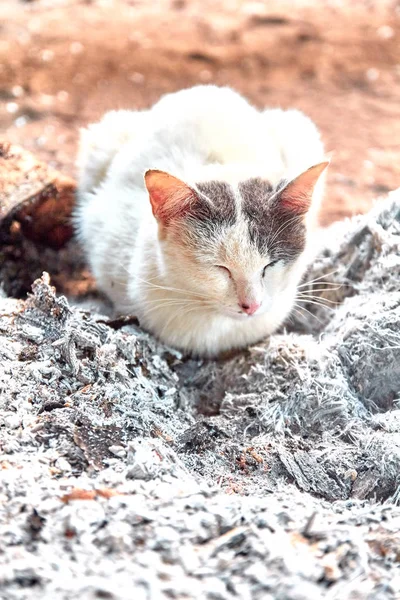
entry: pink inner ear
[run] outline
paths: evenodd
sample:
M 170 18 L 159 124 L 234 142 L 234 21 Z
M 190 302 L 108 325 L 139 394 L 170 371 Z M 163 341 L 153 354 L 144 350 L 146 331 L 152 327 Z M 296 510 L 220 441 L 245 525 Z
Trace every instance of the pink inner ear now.
M 299 190 L 298 193 L 294 189 L 291 193 L 284 190 L 280 197 L 280 206 L 287 211 L 299 215 L 304 214 L 309 210 L 311 202 L 312 194 L 308 194 Z
M 165 225 L 172 219 L 181 217 L 188 212 L 191 204 L 196 198 L 195 192 L 186 184 L 179 179 L 162 171 L 154 170 L 146 171 L 145 178 L 145 184 L 149 194 L 154 216 Z
M 288 184 L 279 194 L 279 200 L 280 206 L 289 212 L 300 215 L 305 214 L 310 207 L 313 193 L 315 186 L 320 176 L 329 164 L 328 162 L 324 162 L 310 168 Z

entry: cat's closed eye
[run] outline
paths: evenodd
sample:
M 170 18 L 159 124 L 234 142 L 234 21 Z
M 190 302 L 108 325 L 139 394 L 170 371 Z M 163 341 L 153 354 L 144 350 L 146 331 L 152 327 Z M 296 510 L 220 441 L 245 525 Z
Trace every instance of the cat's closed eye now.
M 224 272 L 225 272 L 231 279 L 232 275 L 229 269 L 226 267 L 222 265 L 215 265 L 216 268 Z
M 263 278 L 266 274 L 266 271 L 270 268 L 276 265 L 278 261 L 276 260 L 274 261 L 272 261 L 265 266 L 262 272 L 262 276 Z

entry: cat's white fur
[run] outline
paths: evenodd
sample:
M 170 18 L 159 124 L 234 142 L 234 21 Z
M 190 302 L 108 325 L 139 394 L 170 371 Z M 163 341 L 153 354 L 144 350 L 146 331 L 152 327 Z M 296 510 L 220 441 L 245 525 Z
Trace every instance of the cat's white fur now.
M 258 341 L 278 328 L 292 309 L 299 280 L 304 270 L 307 253 L 303 254 L 289 269 L 272 268 L 265 282 L 259 282 L 257 275 L 269 256 L 255 256 L 249 249 L 247 229 L 240 221 L 223 242 L 237 265 L 237 281 L 252 295 L 263 294 L 263 307 L 252 317 L 237 314 L 237 285 L 233 289 L 224 273 L 214 270 L 210 256 L 197 268 L 191 259 L 184 256 L 172 240 L 161 241 L 144 182 L 144 173 L 149 169 L 158 169 L 174 175 L 193 187 L 201 181 L 216 179 L 228 182 L 236 189 L 238 182 L 257 175 L 265 178 L 275 186 L 284 178 L 291 179 L 324 159 L 324 152 L 318 131 L 312 121 L 299 111 L 274 109 L 259 112 L 233 90 L 211 86 L 199 86 L 165 96 L 149 111 L 114 111 L 106 114 L 102 120 L 82 131 L 78 161 L 79 171 L 78 203 L 75 218 L 76 228 L 99 286 L 112 299 L 117 312 L 137 315 L 142 325 L 168 344 L 199 355 L 212 355 Z M 307 217 L 309 224 L 314 221 L 322 191 L 323 176 L 315 188 L 312 206 Z M 237 194 L 238 210 L 241 198 Z

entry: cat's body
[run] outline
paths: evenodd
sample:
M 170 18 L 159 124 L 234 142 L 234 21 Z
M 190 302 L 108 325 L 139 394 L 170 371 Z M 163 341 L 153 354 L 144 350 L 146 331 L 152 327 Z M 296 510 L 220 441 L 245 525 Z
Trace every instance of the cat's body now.
M 166 96 L 148 112 L 115 111 L 106 115 L 101 122 L 83 132 L 79 159 L 80 175 L 76 216 L 77 230 L 100 288 L 113 300 L 117 312 L 135 314 L 143 326 L 168 344 L 201 355 L 212 355 L 258 341 L 278 328 L 290 312 L 296 295 L 296 287 L 305 267 L 307 230 L 314 219 L 322 189 L 322 181 L 315 185 L 326 164 L 309 171 L 285 187 L 285 183 L 323 160 L 323 150 L 316 127 L 300 112 L 274 110 L 259 112 L 230 89 L 211 86 L 201 86 Z

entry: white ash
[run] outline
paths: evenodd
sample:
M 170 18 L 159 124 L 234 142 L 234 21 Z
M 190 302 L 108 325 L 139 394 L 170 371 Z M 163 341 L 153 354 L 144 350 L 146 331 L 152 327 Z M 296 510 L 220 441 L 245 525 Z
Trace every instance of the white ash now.
M 162 346 L 137 326 L 128 324 L 115 331 L 101 314 L 101 304 L 91 313 L 55 294 L 46 275 L 33 284 L 33 295 L 26 301 L 0 297 L 0 597 L 4 599 L 140 599 L 171 598 L 308 600 L 326 598 L 381 600 L 399 598 L 400 492 L 400 196 L 395 194 L 368 214 L 332 227 L 308 272 L 303 290 L 339 305 L 332 310 L 309 303 L 307 318 L 294 317 L 282 333 L 244 352 L 216 361 L 196 361 Z

